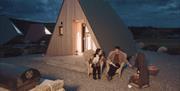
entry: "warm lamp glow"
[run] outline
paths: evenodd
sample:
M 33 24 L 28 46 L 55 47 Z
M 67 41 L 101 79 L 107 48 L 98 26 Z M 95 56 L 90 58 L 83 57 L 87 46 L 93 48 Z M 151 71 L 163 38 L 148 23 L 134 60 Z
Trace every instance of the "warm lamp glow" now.
M 86 41 L 86 50 L 91 50 L 91 49 L 95 51 L 97 48 L 91 36 L 90 31 L 89 33 L 87 26 L 86 29 L 86 39 L 85 37 Z
M 82 43 L 82 38 L 80 32 L 77 32 L 77 54 L 80 54 L 82 51 L 82 46 L 81 41 Z
M 61 21 L 61 25 L 59 27 L 59 35 L 62 36 L 63 34 L 63 23 Z
M 62 36 L 63 34 L 63 27 L 61 26 L 59 26 L 59 35 Z

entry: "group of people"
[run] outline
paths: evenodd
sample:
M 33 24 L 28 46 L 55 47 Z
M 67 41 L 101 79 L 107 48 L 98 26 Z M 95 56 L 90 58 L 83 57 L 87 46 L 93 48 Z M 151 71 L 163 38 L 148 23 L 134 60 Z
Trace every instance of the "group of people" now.
M 92 71 L 93 75 L 93 79 L 101 79 L 101 74 L 103 71 L 104 67 L 109 66 L 109 69 L 107 73 L 107 79 L 110 80 L 111 80 L 114 75 L 115 75 L 118 69 L 120 76 L 121 74 L 122 69 L 124 65 L 125 64 L 126 64 L 130 67 L 132 67 L 132 65 L 128 62 L 127 58 L 127 54 L 125 52 L 124 53 L 120 47 L 116 46 L 109 54 L 107 58 L 106 58 L 104 53 L 103 50 L 98 48 L 91 59 L 90 58 L 89 65 L 90 63 L 93 69 Z
M 90 58 L 89 63 L 91 65 L 92 69 L 93 78 L 94 80 L 99 79 L 101 79 L 101 75 L 103 71 L 104 68 L 107 67 L 106 69 L 108 68 L 106 76 L 108 80 L 112 80 L 112 77 L 118 72 L 121 77 L 122 70 L 125 64 L 126 64 L 130 67 L 137 68 L 137 73 L 139 77 L 138 82 L 139 87 L 141 87 L 145 85 L 149 85 L 149 74 L 146 62 L 145 61 L 145 56 L 144 54 L 140 52 L 133 56 L 135 63 L 133 66 L 130 64 L 127 58 L 127 54 L 118 46 L 116 46 L 108 55 L 106 59 L 104 52 L 102 51 L 104 50 L 97 48 L 92 58 Z M 132 82 L 131 80 L 130 82 Z

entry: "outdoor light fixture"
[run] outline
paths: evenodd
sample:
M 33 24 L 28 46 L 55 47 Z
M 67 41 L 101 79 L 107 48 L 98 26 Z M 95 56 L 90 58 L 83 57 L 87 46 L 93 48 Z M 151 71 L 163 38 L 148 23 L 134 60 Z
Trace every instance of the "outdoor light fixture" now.
M 61 25 L 59 27 L 59 36 L 63 36 L 63 22 L 61 22 Z
M 82 26 L 85 27 L 86 27 L 86 23 L 82 23 Z

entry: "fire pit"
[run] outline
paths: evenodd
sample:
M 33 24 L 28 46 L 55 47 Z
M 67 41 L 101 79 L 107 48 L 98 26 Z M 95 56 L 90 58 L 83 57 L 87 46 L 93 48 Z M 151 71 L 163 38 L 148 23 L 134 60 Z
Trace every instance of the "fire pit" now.
M 41 76 L 39 71 L 35 69 L 27 67 L 23 67 L 17 66 L 10 64 L 0 63 L 0 86 L 10 90 L 11 91 L 28 91 L 30 89 L 34 88 L 39 82 Z

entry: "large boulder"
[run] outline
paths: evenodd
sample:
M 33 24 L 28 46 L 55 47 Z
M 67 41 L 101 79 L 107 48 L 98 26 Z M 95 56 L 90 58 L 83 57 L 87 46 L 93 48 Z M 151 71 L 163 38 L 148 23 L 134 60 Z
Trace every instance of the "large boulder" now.
M 160 53 L 164 53 L 168 51 L 168 48 L 164 46 L 162 46 L 158 48 L 157 52 Z

